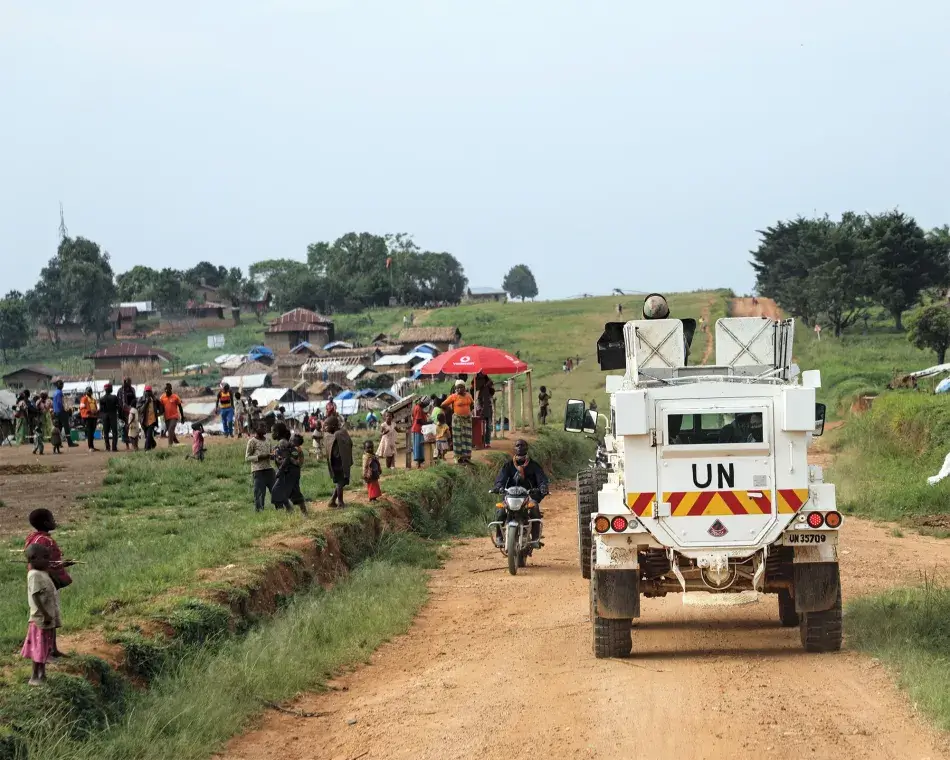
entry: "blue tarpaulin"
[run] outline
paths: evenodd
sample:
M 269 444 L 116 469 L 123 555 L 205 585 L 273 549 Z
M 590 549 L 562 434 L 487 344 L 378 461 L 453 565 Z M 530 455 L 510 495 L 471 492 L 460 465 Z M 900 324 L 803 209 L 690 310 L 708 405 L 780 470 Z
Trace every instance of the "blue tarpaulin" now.
M 950 377 L 943 379 L 935 388 L 935 393 L 945 393 L 950 391 Z
M 336 396 L 334 400 L 339 401 L 350 399 L 354 398 L 356 396 L 352 390 L 345 390 Z
M 264 346 L 256 346 L 248 351 L 248 358 L 252 361 L 256 361 L 262 358 L 268 358 L 272 359 L 274 355 L 271 348 Z

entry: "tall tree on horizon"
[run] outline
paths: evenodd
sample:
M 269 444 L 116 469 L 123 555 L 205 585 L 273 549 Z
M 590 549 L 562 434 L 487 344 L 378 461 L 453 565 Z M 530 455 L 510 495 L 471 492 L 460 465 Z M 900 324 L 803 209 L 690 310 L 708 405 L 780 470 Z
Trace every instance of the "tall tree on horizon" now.
M 524 264 L 519 264 L 511 268 L 505 277 L 502 286 L 505 291 L 513 298 L 520 298 L 523 302 L 528 298 L 536 298 L 539 292 L 535 278 L 530 268 Z

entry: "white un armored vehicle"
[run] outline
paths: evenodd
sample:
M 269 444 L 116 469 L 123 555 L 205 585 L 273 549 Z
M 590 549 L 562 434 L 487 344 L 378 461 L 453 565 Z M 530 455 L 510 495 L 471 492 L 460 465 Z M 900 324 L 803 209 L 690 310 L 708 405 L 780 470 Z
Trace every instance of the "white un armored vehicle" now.
M 800 627 L 802 646 L 811 653 L 839 650 L 842 641 L 841 596 L 837 546 L 842 517 L 836 510 L 834 485 L 823 483 L 821 468 L 807 463 L 807 447 L 812 437 L 823 432 L 825 408 L 814 400 L 821 379 L 817 371 L 801 373 L 791 362 L 794 321 L 728 317 L 715 324 L 715 365 L 687 366 L 688 348 L 697 325 L 693 319 L 671 319 L 663 296 L 649 296 L 643 313 L 660 317 L 607 325 L 597 348 L 602 370 L 625 370 L 625 374 L 607 377 L 611 411 L 595 464 L 578 477 L 579 539 L 582 572 L 589 579 L 595 657 L 626 656 L 632 651 L 632 620 L 640 616 L 640 598 L 692 591 L 727 593 L 750 591 L 777 595 L 780 624 Z M 572 432 L 596 432 L 597 414 L 586 409 L 583 401 L 568 401 L 565 428 Z

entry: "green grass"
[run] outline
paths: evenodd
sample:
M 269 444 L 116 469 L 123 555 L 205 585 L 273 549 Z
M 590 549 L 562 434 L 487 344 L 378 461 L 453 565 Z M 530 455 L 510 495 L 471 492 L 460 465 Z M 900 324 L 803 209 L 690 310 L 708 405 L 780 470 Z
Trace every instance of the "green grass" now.
M 229 640 L 220 647 L 194 651 L 172 670 L 155 680 L 148 691 L 131 696 L 124 718 L 110 728 L 93 734 L 82 741 L 69 735 L 66 720 L 55 732 L 37 730 L 30 740 L 30 756 L 53 760 L 165 760 L 197 760 L 208 756 L 241 730 L 270 703 L 279 703 L 304 690 L 318 689 L 342 666 L 365 661 L 380 644 L 405 631 L 427 597 L 426 568 L 434 565 L 433 550 L 417 545 L 410 549 L 403 540 L 384 548 L 379 557 L 364 564 L 329 592 L 317 590 L 293 600 L 281 613 L 241 638 Z
M 847 606 L 846 626 L 849 646 L 863 651 L 882 660 L 896 672 L 900 685 L 907 690 L 915 705 L 931 718 L 939 728 L 950 731 L 950 628 L 946 625 L 950 616 L 950 589 L 926 580 L 920 587 L 894 590 L 879 596 L 858 599 Z
M 215 565 L 206 558 L 227 555 L 228 562 L 253 562 L 246 545 L 251 534 L 282 528 L 289 518 L 285 515 L 254 515 L 247 504 L 247 514 L 263 524 L 253 531 L 237 512 L 192 517 L 214 534 L 216 525 L 206 518 L 231 516 L 243 528 L 226 541 L 199 535 L 186 527 L 173 534 L 182 546 L 164 544 L 141 566 L 122 565 L 121 579 L 110 578 L 100 572 L 83 576 L 66 614 L 86 614 L 79 626 L 96 621 L 88 608 L 119 592 L 113 584 L 120 584 L 138 614 L 158 609 L 150 595 L 181 583 L 164 619 L 173 626 L 178 644 L 173 656 L 162 656 L 162 644 L 133 633 L 124 638 L 127 656 L 148 679 L 148 690 L 131 690 L 100 662 L 72 663 L 72 673 L 54 672 L 40 706 L 36 691 L 24 686 L 26 664 L 14 668 L 0 700 L 0 720 L 9 734 L 0 734 L 0 758 L 14 757 L 20 749 L 47 760 L 206 758 L 242 729 L 270 703 L 282 702 L 303 690 L 320 688 L 339 668 L 365 661 L 379 644 L 404 631 L 426 598 L 426 572 L 439 565 L 440 544 L 412 533 L 386 534 L 377 539 L 372 531 L 338 530 L 342 553 L 370 557 L 328 593 L 318 589 L 290 598 L 275 616 L 230 630 L 227 609 L 186 595 L 195 588 L 195 569 Z M 110 475 L 110 483 L 97 498 L 97 510 L 118 510 L 146 536 L 106 533 L 88 556 L 119 558 L 150 544 L 152 536 L 144 520 L 154 513 L 157 480 L 167 471 L 175 473 L 176 492 L 188 496 L 186 480 L 193 479 L 196 493 L 215 487 L 219 500 L 246 498 L 246 492 L 223 476 L 244 471 L 236 446 L 223 447 L 228 455 L 204 464 L 205 472 L 177 472 L 183 465 L 177 458 L 127 457 Z M 462 467 L 444 465 L 399 474 L 386 481 L 387 491 L 411 504 L 414 529 L 427 536 L 440 537 L 457 532 L 483 533 L 494 500 L 486 494 L 495 466 Z M 547 464 L 554 477 L 565 477 L 584 465 L 590 446 L 581 438 L 545 430 L 534 446 L 534 456 Z M 323 519 L 358 520 L 366 507 Z M 20 592 L 22 568 L 9 580 Z M 16 614 L 15 636 L 22 636 L 22 614 Z M 190 519 L 176 512 L 176 523 Z M 155 572 L 165 562 L 164 574 Z
M 86 519 L 57 531 L 56 537 L 67 557 L 80 558 L 86 563 L 73 569 L 75 584 L 61 594 L 66 633 L 117 617 L 146 614 L 149 600 L 173 588 L 193 583 L 197 570 L 234 563 L 260 561 L 261 554 L 251 547 L 256 539 L 279 531 L 300 527 L 302 518 L 268 508 L 262 515 L 254 512 L 250 476 L 243 461 L 243 443 L 213 446 L 205 463 L 186 460 L 183 449 L 113 458 L 103 489 L 85 499 Z M 22 567 L 4 563 L 0 567 L 0 644 L 10 651 L 22 637 Z M 303 469 L 302 489 L 307 498 L 328 497 L 332 489 L 325 467 L 314 464 Z M 307 522 L 314 527 L 337 517 L 324 514 Z M 10 548 L 22 547 L 21 541 L 10 542 Z
M 903 391 L 887 393 L 878 398 L 866 414 L 851 416 L 834 444 L 838 451 L 830 475 L 838 490 L 838 503 L 847 513 L 917 525 L 927 515 L 946 515 L 950 510 L 950 478 L 931 487 L 926 479 L 938 472 L 950 447 L 950 406 L 945 398 L 920 392 Z
M 822 374 L 822 387 L 818 394 L 818 400 L 828 404 L 830 413 L 837 417 L 846 414 L 855 398 L 862 395 L 876 395 L 886 390 L 888 384 L 894 377 L 937 364 L 935 353 L 917 349 L 908 341 L 906 332 L 896 332 L 889 317 L 877 313 L 869 323 L 866 333 L 863 323 L 853 326 L 839 339 L 834 338 L 830 330 L 825 330 L 820 340 L 800 322 L 796 324 L 795 359 L 803 369 L 820 369 Z M 921 381 L 929 389 L 929 381 Z

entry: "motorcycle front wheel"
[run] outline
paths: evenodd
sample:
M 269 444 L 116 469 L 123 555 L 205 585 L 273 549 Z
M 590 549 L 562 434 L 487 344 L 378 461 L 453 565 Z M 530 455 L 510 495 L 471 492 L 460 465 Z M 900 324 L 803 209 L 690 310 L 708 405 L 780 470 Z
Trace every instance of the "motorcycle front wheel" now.
M 507 525 L 507 540 L 506 544 L 509 574 L 516 575 L 518 570 L 520 554 L 519 545 L 519 526 L 514 523 Z

